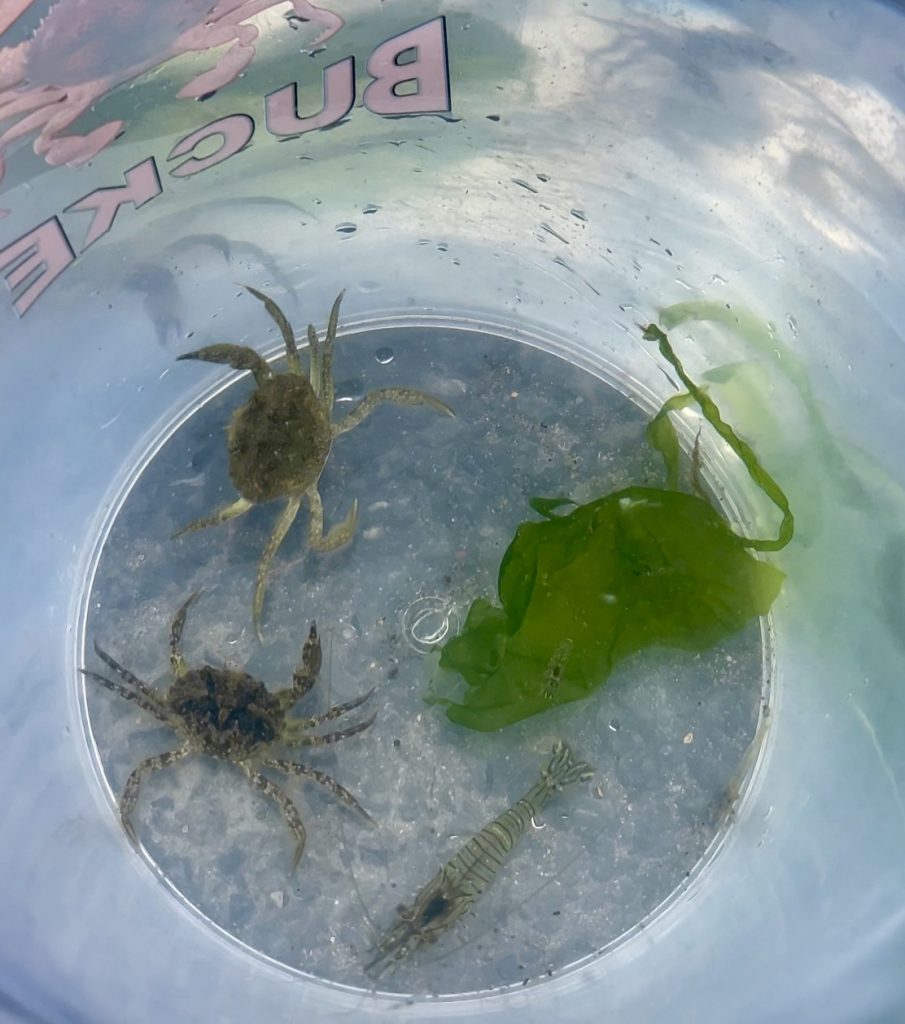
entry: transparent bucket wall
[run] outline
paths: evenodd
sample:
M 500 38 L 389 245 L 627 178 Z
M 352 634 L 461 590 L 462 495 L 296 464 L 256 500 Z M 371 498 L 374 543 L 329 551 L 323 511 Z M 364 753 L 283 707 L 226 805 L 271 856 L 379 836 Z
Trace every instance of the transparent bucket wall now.
M 0 403 L 3 430 L 4 700 L 3 992 L 10 1006 L 47 1020 L 288 1020 L 390 1015 L 412 1020 L 497 1013 L 525 1020 L 586 1020 L 592 1009 L 633 1020 L 891 1020 L 903 1008 L 903 836 L 905 600 L 902 284 L 905 17 L 895 5 L 586 3 L 346 4 L 343 27 L 311 54 L 320 25 L 287 21 L 280 6 L 261 13 L 255 57 L 239 78 L 198 103 L 175 94 L 211 64 L 211 54 L 182 56 L 114 89 L 73 125 L 81 134 L 120 118 L 126 131 L 84 166 L 50 168 L 27 147 L 7 151 L 0 245 L 55 243 L 38 296 L 22 315 L 21 288 L 4 302 Z M 416 646 L 389 643 L 439 594 L 452 626 L 480 587 L 491 593 L 501 553 L 536 492 L 589 498 L 656 470 L 641 453 L 644 422 L 676 386 L 638 327 L 656 321 L 787 492 L 797 519 L 796 539 L 777 561 L 788 575 L 770 622 L 738 640 L 745 687 L 712 692 L 708 722 L 723 721 L 724 753 L 700 792 L 732 776 L 757 725 L 761 697 L 771 705 L 765 743 L 744 799 L 660 896 L 645 889 L 637 918 L 571 945 L 550 890 L 579 905 L 619 906 L 628 892 L 601 894 L 590 870 L 557 874 L 599 828 L 620 789 L 618 747 L 632 733 L 640 776 L 684 738 L 679 715 L 644 718 L 662 694 L 706 700 L 712 670 L 660 651 L 634 661 L 588 701 L 498 736 L 463 735 L 420 700 L 433 664 Z M 165 686 L 169 620 L 196 583 L 206 589 L 186 621 L 186 655 L 244 665 L 276 687 L 287 681 L 311 617 L 325 635 L 324 686 L 344 700 L 380 681 L 373 749 L 365 732 L 316 763 L 390 815 L 375 839 L 341 808 L 302 788 L 310 850 L 289 882 L 290 839 L 276 813 L 227 765 L 175 768 L 138 810 L 147 858 L 129 848 L 114 808 L 129 768 L 172 738 L 80 678 L 94 639 L 156 685 Z M 386 382 L 432 390 L 457 410 L 454 422 L 403 407 L 338 441 L 324 477 L 328 522 L 338 522 L 358 496 L 363 518 L 350 555 L 306 556 L 302 524 L 271 587 L 272 643 L 258 647 L 250 627 L 250 579 L 273 520 L 265 512 L 242 534 L 222 525 L 190 549 L 167 536 L 232 493 L 222 463 L 222 426 L 250 383 L 175 356 L 223 340 L 278 355 L 279 335 L 242 283 L 272 293 L 302 338 L 344 288 L 337 361 L 337 405 Z M 499 973 L 492 943 L 514 941 L 505 878 L 476 926 L 482 950 L 448 976 L 427 967 L 374 989 L 343 960 L 296 939 L 281 910 L 366 880 L 344 912 L 382 923 L 464 840 L 529 786 L 553 737 L 571 729 L 596 758 L 597 777 L 526 840 L 512 875 L 538 953 L 522 990 L 517 962 Z M 362 104 L 378 47 L 442 16 L 450 110 L 397 118 Z M 268 129 L 264 98 L 297 81 L 299 114 L 325 106 L 323 70 L 354 56 L 355 106 L 321 129 L 282 139 Z M 280 942 L 240 929 L 251 898 L 242 864 L 197 860 L 205 820 L 240 824 L 267 864 L 254 863 Z M 728 452 L 711 438 L 704 451 L 708 482 L 746 531 L 766 536 L 776 523 Z M 243 149 L 197 173 L 173 176 L 172 149 L 202 127 L 228 118 L 230 130 L 251 132 Z M 680 845 L 666 804 L 637 799 L 612 819 L 673 856 Z M 367 779 L 404 762 L 406 753 L 449 780 L 442 807 L 417 799 L 419 777 Z M 134 168 L 136 195 L 107 225 L 86 198 L 123 185 Z M 537 914 L 549 912 L 557 969 L 547 978 Z M 416 802 L 395 832 L 388 793 L 396 785 Z M 394 877 L 366 852 L 409 845 Z M 179 425 L 188 413 L 206 460 L 196 465 Z M 213 137 L 191 155 L 200 160 L 222 143 Z M 682 430 L 690 449 L 698 423 L 689 415 Z M 541 435 L 540 421 L 561 428 L 557 441 Z

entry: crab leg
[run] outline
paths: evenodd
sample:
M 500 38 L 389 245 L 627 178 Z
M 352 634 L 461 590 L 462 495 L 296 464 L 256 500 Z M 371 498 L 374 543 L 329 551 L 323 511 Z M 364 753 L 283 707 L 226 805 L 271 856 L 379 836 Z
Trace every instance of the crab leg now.
M 169 647 L 171 671 L 175 680 L 186 673 L 186 665 L 181 648 L 181 641 L 187 613 L 189 606 L 199 597 L 200 591 L 196 591 L 186 600 L 176 613 L 172 622 Z
M 333 348 L 336 336 L 340 306 L 346 290 L 342 290 L 334 301 L 328 321 L 327 329 L 323 347 L 322 368 L 322 391 L 320 395 L 327 418 L 331 418 L 334 401 L 334 389 L 332 368 L 333 354 Z
M 322 361 L 320 343 L 315 326 L 310 323 L 307 330 L 309 357 L 309 379 L 318 400 L 322 402 Z
M 305 728 L 312 728 L 318 725 L 335 719 L 365 703 L 376 691 L 376 687 L 372 687 L 369 691 L 358 697 L 331 707 L 324 713 L 301 719 L 292 719 L 292 724 Z
M 235 369 L 251 371 L 259 386 L 274 375 L 266 361 L 255 350 L 245 346 L 223 343 L 212 345 L 178 356 L 177 361 L 192 359 L 228 365 Z
M 290 372 L 301 375 L 302 371 L 297 347 L 291 326 L 279 306 L 264 293 L 248 285 L 242 285 L 246 290 L 263 303 L 268 313 L 277 325 L 283 338 L 286 350 L 287 362 Z
M 175 539 L 187 533 L 195 532 L 213 525 L 228 521 L 245 513 L 253 507 L 254 503 L 246 498 L 240 497 L 235 501 L 219 509 L 207 516 L 195 520 L 171 535 L 171 539 Z
M 273 558 L 297 516 L 301 506 L 302 495 L 291 495 L 279 516 L 273 531 L 265 547 L 257 570 L 256 583 L 253 601 L 253 622 L 259 640 L 263 639 L 260 626 L 260 622 L 269 570 Z
M 312 735 L 304 730 L 311 727 L 308 720 L 290 720 L 286 725 L 282 740 L 289 745 L 312 746 L 310 747 L 328 745 L 350 737 L 366 730 L 372 725 L 377 716 L 375 711 L 371 716 L 359 723 L 337 731 L 320 735 Z
M 269 759 L 262 762 L 263 766 L 312 779 L 328 790 L 337 800 L 359 812 L 371 824 L 376 826 L 376 822 L 351 793 L 326 773 L 299 763 L 280 759 Z
M 109 679 L 89 670 L 79 669 L 78 671 L 87 678 L 99 683 L 113 692 L 131 701 L 144 710 L 149 712 L 166 724 L 173 726 L 174 722 L 160 701 L 156 696 L 149 696 L 131 689 L 122 683 Z
M 131 842 L 137 846 L 138 842 L 134 828 L 131 822 L 131 815 L 137 800 L 140 785 L 143 778 L 147 775 L 170 765 L 188 755 L 191 751 L 191 746 L 188 742 L 179 748 L 147 758 L 138 765 L 128 777 L 120 804 L 120 815 L 123 826 Z
M 293 673 L 292 685 L 279 691 L 275 695 L 278 699 L 284 711 L 288 711 L 306 695 L 314 685 L 321 667 L 322 659 L 321 645 L 317 633 L 316 623 L 312 621 L 309 631 L 309 635 L 304 644 L 300 661 Z
M 120 684 L 94 673 L 81 670 L 86 675 L 127 699 L 131 700 L 152 713 L 163 721 L 171 725 L 173 720 L 158 694 L 150 687 L 101 648 L 95 639 L 94 649 L 99 658 L 134 689 L 130 690 Z
M 358 507 L 357 499 L 353 501 L 350 511 L 342 522 L 333 526 L 325 536 L 323 532 L 324 513 L 322 501 L 316 483 L 305 492 L 309 505 L 308 545 L 311 549 L 321 552 L 328 552 L 344 546 L 352 539 L 357 525 Z
M 288 826 L 297 840 L 297 844 L 291 865 L 290 874 L 294 873 L 303 853 L 306 843 L 306 831 L 298 811 L 291 799 L 273 782 L 258 772 L 247 762 L 240 762 L 239 766 L 254 785 L 277 803 L 281 810 Z
M 384 402 L 406 405 L 426 405 L 443 415 L 455 418 L 452 409 L 441 400 L 429 394 L 413 389 L 398 387 L 390 387 L 375 390 L 366 395 L 360 403 L 346 417 L 331 426 L 334 437 L 346 432 L 357 426 L 374 411 L 377 406 Z

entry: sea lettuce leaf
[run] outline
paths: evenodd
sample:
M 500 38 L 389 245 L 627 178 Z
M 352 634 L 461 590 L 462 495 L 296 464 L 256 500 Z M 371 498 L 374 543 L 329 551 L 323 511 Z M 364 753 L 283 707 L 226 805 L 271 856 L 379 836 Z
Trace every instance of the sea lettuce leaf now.
M 499 607 L 482 598 L 473 601 L 460 634 L 447 641 L 440 656 L 440 668 L 456 672 L 467 686 L 459 701 L 432 690 L 425 699 L 444 706 L 449 720 L 476 730 L 494 731 L 554 706 L 585 698 L 607 680 L 618 661 L 655 644 L 702 651 L 742 628 L 750 619 L 768 612 L 782 585 L 783 572 L 751 554 L 752 550 L 777 550 L 790 542 L 795 524 L 783 491 L 759 462 L 752 448 L 724 422 L 708 393 L 689 379 L 663 332 L 651 324 L 644 332 L 677 372 L 688 392 L 670 398 L 649 426 L 648 439 L 665 457 L 667 488 L 631 486 L 557 515 L 557 510 L 574 503 L 565 498 L 535 498 L 530 504 L 544 519 L 519 525 L 501 563 L 498 580 Z M 678 490 L 680 444 L 668 414 L 694 401 L 717 432 L 739 455 L 753 480 L 784 513 L 776 539 L 750 539 L 737 535 L 706 498 Z

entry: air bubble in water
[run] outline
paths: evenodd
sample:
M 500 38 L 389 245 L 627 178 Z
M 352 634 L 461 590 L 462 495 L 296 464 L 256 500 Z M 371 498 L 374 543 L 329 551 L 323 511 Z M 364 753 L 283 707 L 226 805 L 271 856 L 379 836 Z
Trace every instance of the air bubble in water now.
M 448 636 L 457 632 L 459 623 L 457 612 L 449 599 L 441 596 L 426 596 L 417 599 L 406 608 L 402 616 L 402 627 L 403 637 L 410 647 L 420 653 L 428 653 L 437 645 L 442 643 Z

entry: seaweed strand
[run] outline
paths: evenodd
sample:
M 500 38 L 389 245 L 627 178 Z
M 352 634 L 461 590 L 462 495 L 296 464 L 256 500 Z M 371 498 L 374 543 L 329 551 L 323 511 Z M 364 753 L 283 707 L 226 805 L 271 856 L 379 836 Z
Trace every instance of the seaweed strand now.
M 657 342 L 661 354 L 671 365 L 709 423 L 742 461 L 750 477 L 783 514 L 777 537 L 773 539 L 739 538 L 745 546 L 758 551 L 779 551 L 791 541 L 794 531 L 794 518 L 786 495 L 772 476 L 762 465 L 752 447 L 735 433 L 732 427 L 724 421 L 715 402 L 711 399 L 704 388 L 694 382 L 687 374 L 680 360 L 672 348 L 665 333 L 653 323 L 644 328 L 643 339 Z M 678 395 L 666 403 L 671 408 L 676 407 Z

